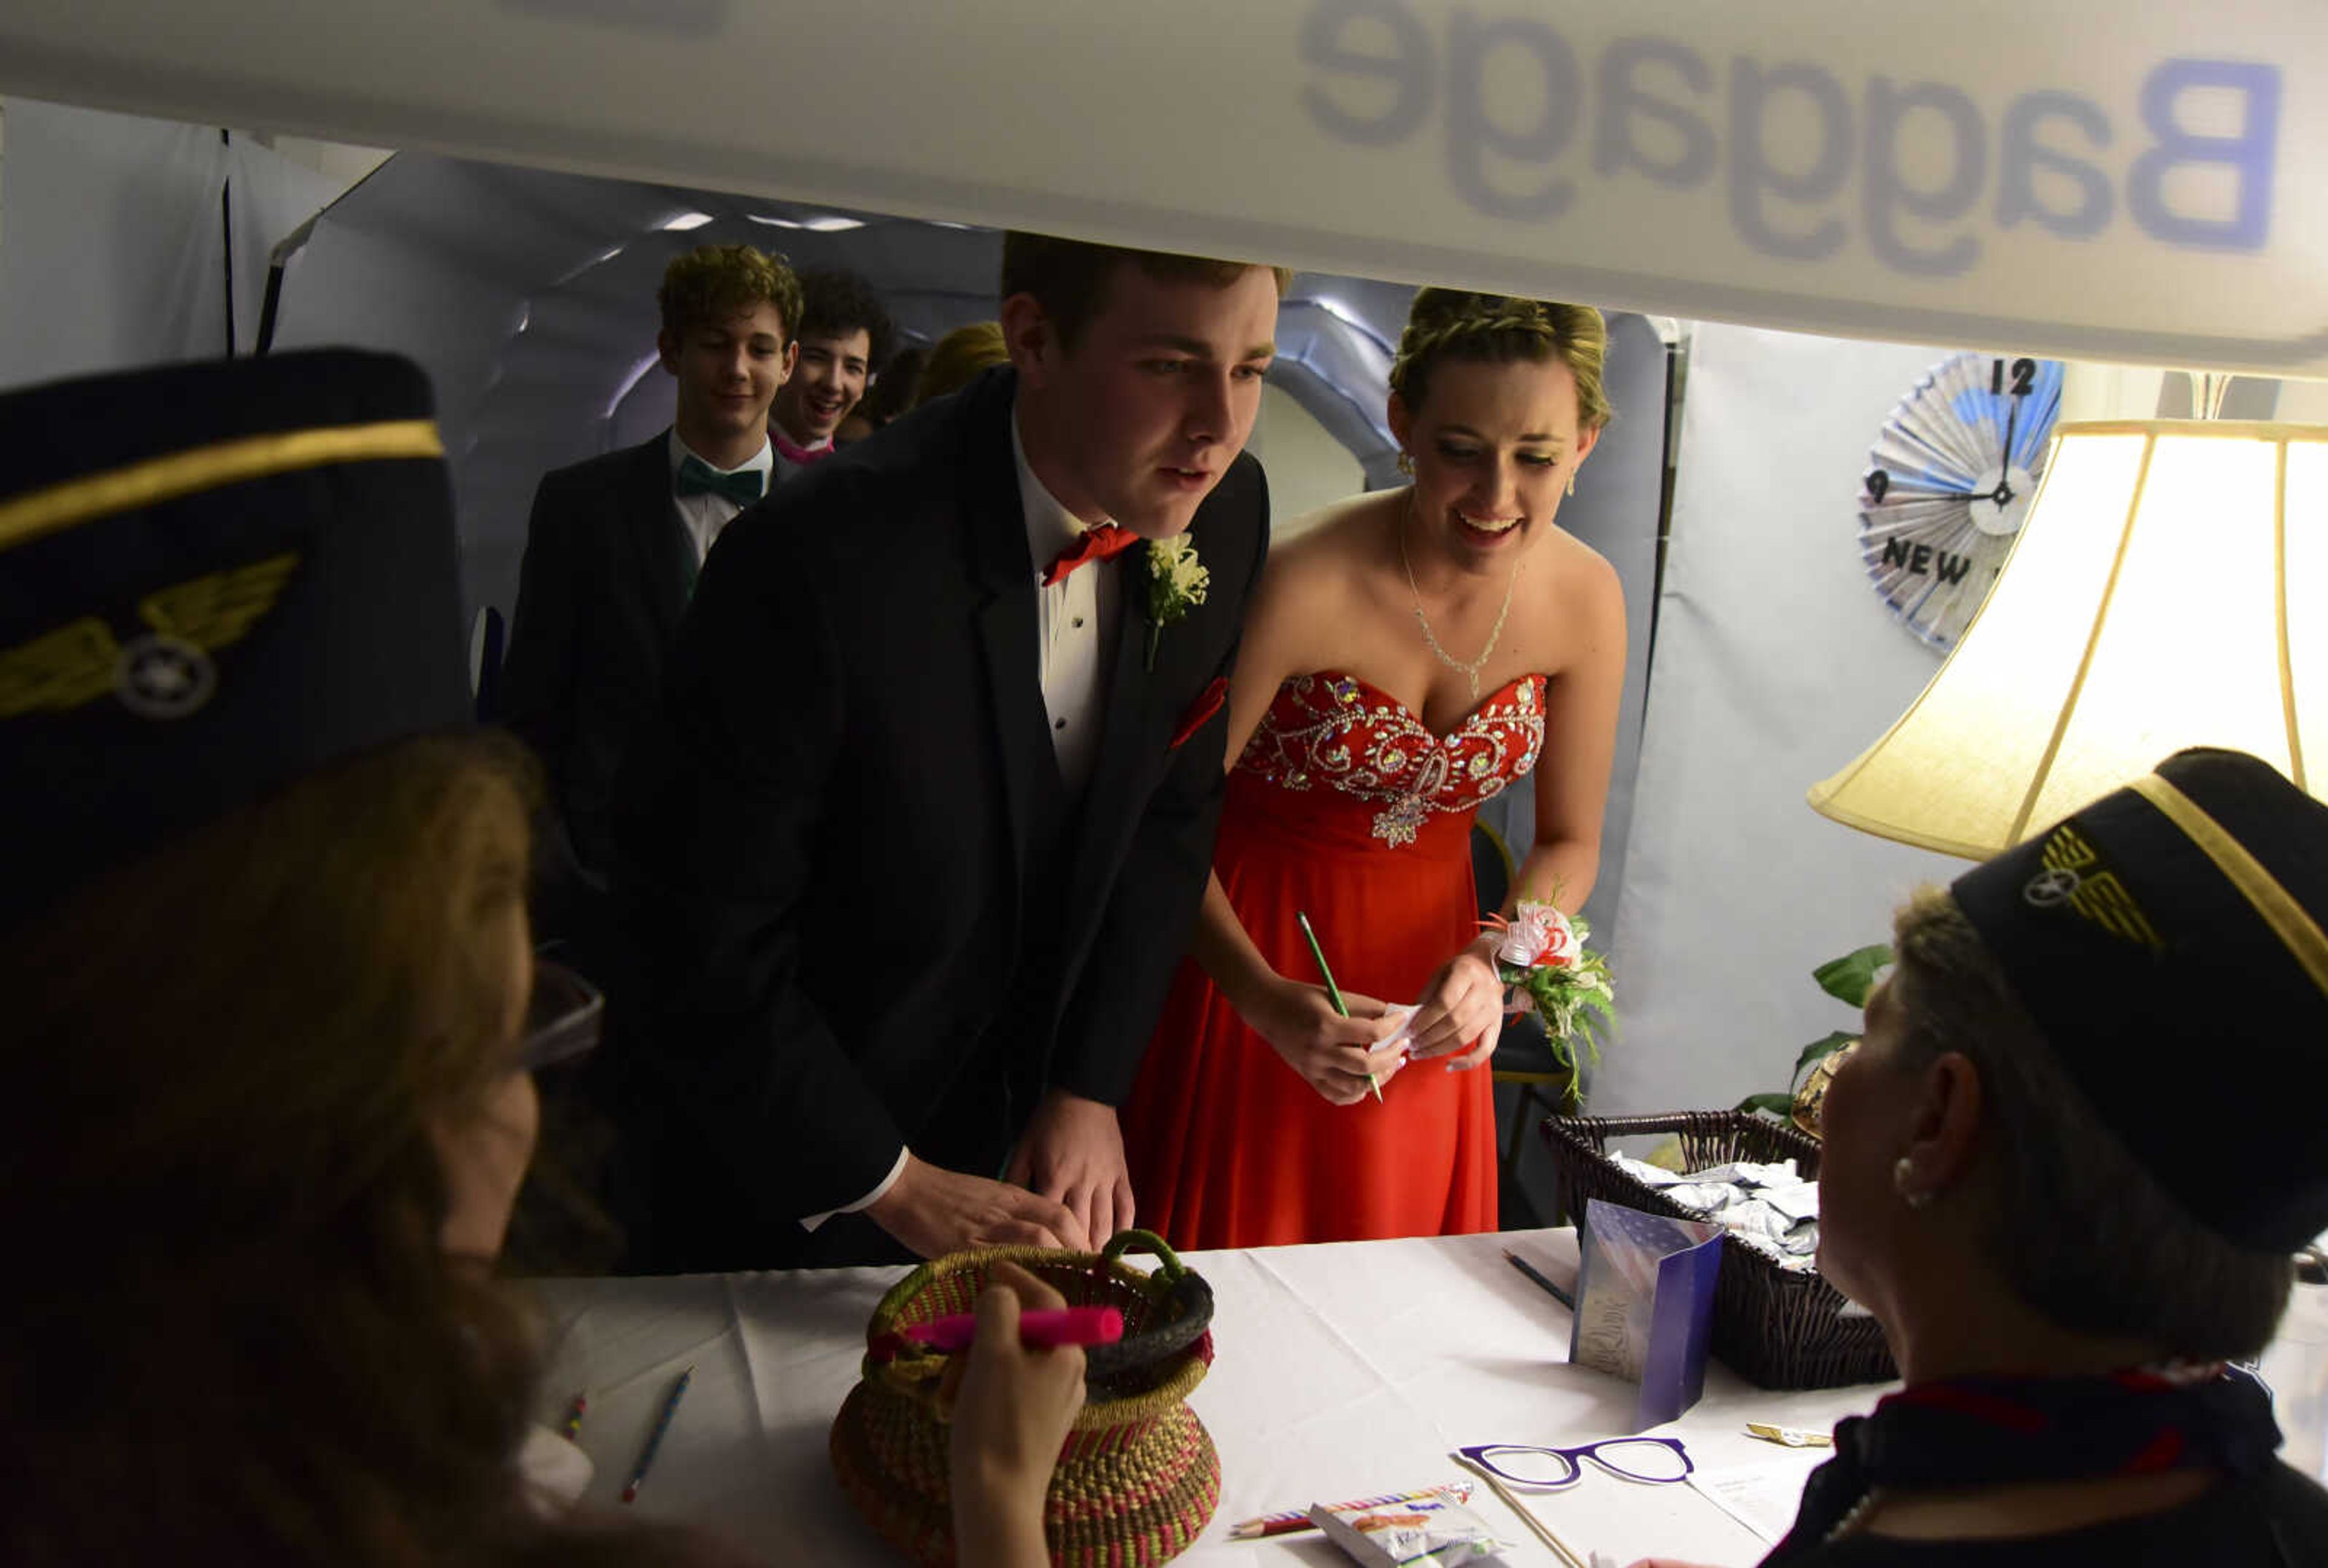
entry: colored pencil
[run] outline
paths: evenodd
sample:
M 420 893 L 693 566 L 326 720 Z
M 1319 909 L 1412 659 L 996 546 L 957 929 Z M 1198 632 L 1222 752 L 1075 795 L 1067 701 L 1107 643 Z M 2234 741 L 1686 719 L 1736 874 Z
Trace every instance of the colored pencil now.
M 1242 1521 L 1231 1526 L 1227 1539 L 1234 1540 L 1260 1539 L 1315 1529 L 1306 1509 L 1283 1511 Z M 1335 1510 L 1369 1508 L 1446 1496 L 1458 1503 L 1467 1502 L 1474 1488 L 1469 1482 L 1453 1482 L 1429 1488 L 1377 1496 L 1327 1506 Z
M 1084 1307 L 1056 1310 L 1038 1309 L 1021 1311 L 1018 1341 L 1026 1347 L 1089 1346 L 1121 1341 L 1124 1325 L 1120 1309 Z M 957 1314 L 900 1329 L 899 1335 L 941 1351 L 956 1352 L 970 1347 L 978 1321 L 972 1314 Z
M 573 1397 L 562 1430 L 562 1434 L 569 1440 L 577 1439 L 587 1407 L 586 1394 L 577 1391 Z
M 1350 1015 L 1324 955 L 1319 940 L 1305 912 L 1297 910 L 1297 922 L 1309 946 L 1335 1011 L 1340 1017 L 1347 1019 Z M 1367 1077 L 1369 1088 L 1378 1103 L 1383 1100 L 1376 1077 L 1369 1071 Z
M 672 1386 L 640 1454 L 631 1477 L 621 1494 L 621 1501 L 627 1504 L 634 1500 L 652 1462 L 681 1399 L 689 1386 L 694 1368 L 691 1365 L 683 1370 Z
M 1570 1292 L 1557 1285 L 1513 1251 L 1505 1248 L 1503 1254 L 1514 1267 L 1572 1311 L 1575 1304 Z

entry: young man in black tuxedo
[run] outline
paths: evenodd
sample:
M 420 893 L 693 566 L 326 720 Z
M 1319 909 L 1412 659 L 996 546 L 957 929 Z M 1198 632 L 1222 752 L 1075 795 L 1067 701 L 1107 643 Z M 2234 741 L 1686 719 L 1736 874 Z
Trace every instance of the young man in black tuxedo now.
M 634 746 L 621 793 L 616 891 L 641 968 L 620 1092 L 643 1197 L 637 1262 L 648 1269 L 705 1270 L 929 1256 L 982 1242 L 1094 1245 L 1135 1216 L 1116 1118 L 1203 895 L 1225 778 L 1220 704 L 1245 601 L 1265 556 L 1268 501 L 1259 464 L 1244 455 L 1272 344 L 1283 272 L 1014 234 L 1005 242 L 1002 319 L 1012 362 L 784 485 L 728 530 L 705 576 L 671 660 L 655 737 Z M 1190 547 L 1211 579 L 1197 603 L 1190 561 L 1172 562 Z
M 673 425 L 644 443 L 549 473 L 540 482 L 533 505 L 502 688 L 504 719 L 542 758 L 563 842 L 546 857 L 540 921 L 548 934 L 571 935 L 591 908 L 607 861 L 615 780 L 623 753 L 654 702 L 666 655 L 711 541 L 743 508 L 766 493 L 774 456 L 767 431 L 769 405 L 795 364 L 802 293 L 784 261 L 737 245 L 701 248 L 672 261 L 661 286 L 660 364 L 677 384 Z

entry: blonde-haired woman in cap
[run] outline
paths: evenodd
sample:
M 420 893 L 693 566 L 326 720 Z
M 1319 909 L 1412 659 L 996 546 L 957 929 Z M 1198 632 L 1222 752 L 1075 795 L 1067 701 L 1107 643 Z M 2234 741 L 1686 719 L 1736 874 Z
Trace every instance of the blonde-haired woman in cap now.
M 2236 1363 L 2259 1356 L 2288 1300 L 2292 1252 L 2328 1227 L 2328 809 L 2245 754 L 2194 749 L 1899 912 L 1896 967 L 1868 1001 L 1863 1042 L 1837 1073 L 1823 1107 L 1821 1270 L 1881 1320 L 1907 1387 L 1836 1430 L 1836 1458 L 1811 1478 L 1794 1529 L 1765 1562 L 1775 1564 L 2192 1564 L 2284 1567 L 2328 1562 L 2328 1493 L 2279 1460 L 2270 1395 Z
M 1433 288 L 1417 295 L 1393 371 L 1387 417 L 1413 484 L 1329 506 L 1271 559 L 1250 615 L 1227 698 L 1231 775 L 1209 890 L 1195 941 L 1151 1042 L 1124 1125 L 1142 1217 L 1182 1246 L 1216 1247 L 1493 1230 L 1497 1224 L 1496 1133 L 1488 1060 L 1498 1039 L 1504 999 L 1477 915 L 1468 833 L 1477 806 L 1535 768 L 1535 833 L 1512 892 L 1574 911 L 1592 888 L 1625 660 L 1621 588 L 1610 565 L 1557 525 L 1558 510 L 1611 413 L 1601 382 L 1606 330 L 1591 307 Z M 1350 1014 L 1338 1017 L 1300 933 L 1297 910 L 1313 922 Z
M 7 998 L 10 1087 L 0 1098 L 0 1226 L 22 1264 L 0 1296 L 0 1457 L 15 1495 L 0 1519 L 0 1560 L 14 1564 L 150 1561 L 318 1564 L 736 1562 L 728 1545 L 678 1531 L 559 1514 L 521 1473 L 517 1458 L 537 1399 L 530 1326 L 493 1268 L 538 1131 L 531 1069 L 594 1044 L 596 999 L 578 978 L 533 960 L 525 902 L 538 765 L 508 737 L 464 728 L 455 540 L 427 385 L 415 367 L 382 356 L 323 352 L 69 383 L 0 397 L 0 995 Z M 1027 1352 L 988 1343 L 962 1423 L 988 1440 L 965 1472 L 965 1561 L 1040 1563 L 1042 1483 L 1081 1395 L 1080 1360 Z M 125 409 L 176 409 L 166 435 Z

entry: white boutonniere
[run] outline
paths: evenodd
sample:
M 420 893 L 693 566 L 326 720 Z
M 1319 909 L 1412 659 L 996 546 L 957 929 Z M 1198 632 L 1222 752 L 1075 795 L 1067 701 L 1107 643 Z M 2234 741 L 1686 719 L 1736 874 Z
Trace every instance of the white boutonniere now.
M 1209 569 L 1200 562 L 1192 541 L 1185 535 L 1149 541 L 1144 554 L 1148 576 L 1147 613 L 1150 623 L 1146 648 L 1146 668 L 1152 671 L 1162 630 L 1186 617 L 1191 607 L 1205 603 L 1209 585 Z

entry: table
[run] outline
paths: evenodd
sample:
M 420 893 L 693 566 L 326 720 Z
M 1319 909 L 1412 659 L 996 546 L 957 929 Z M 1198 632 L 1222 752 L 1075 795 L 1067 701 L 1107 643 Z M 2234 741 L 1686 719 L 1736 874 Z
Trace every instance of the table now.
M 1507 1246 L 1564 1284 L 1577 1269 L 1574 1232 L 1555 1230 L 1189 1254 L 1216 1292 L 1216 1364 L 1190 1400 L 1221 1451 L 1222 1506 L 1184 1563 L 1324 1568 L 1347 1561 L 1314 1533 L 1261 1542 L 1226 1541 L 1231 1522 L 1281 1509 L 1463 1479 L 1448 1452 L 1459 1445 L 1490 1441 L 1580 1442 L 1629 1430 L 1633 1388 L 1616 1378 L 1566 1364 L 1570 1313 L 1504 1261 Z M 876 1268 L 710 1276 L 551 1281 L 534 1286 L 549 1324 L 549 1363 L 538 1418 L 554 1426 L 573 1393 L 587 1390 L 590 1409 L 578 1440 L 596 1466 L 587 1499 L 612 1507 L 672 1378 L 692 1363 L 695 1376 L 636 1506 L 640 1512 L 716 1528 L 771 1560 L 893 1565 L 901 1559 L 854 1514 L 831 1476 L 825 1445 L 833 1413 L 859 1376 L 865 1324 L 901 1268 Z M 1632 1486 L 1593 1469 L 1573 1488 L 1528 1501 L 1572 1547 L 1606 1551 L 1620 1564 L 1652 1552 L 1713 1564 L 1751 1564 L 1768 1549 L 1760 1539 L 1690 1485 Z M 1796 1488 L 1824 1451 L 1779 1448 L 1744 1433 L 1747 1420 L 1820 1430 L 1873 1404 L 1882 1385 L 1787 1394 L 1755 1390 L 1713 1362 L 1700 1404 L 1657 1432 L 1683 1439 L 1702 1477 L 1767 1466 L 1772 1485 Z M 2317 1478 L 2328 1433 L 2328 1289 L 2302 1286 L 2262 1370 L 2276 1391 L 2289 1461 Z M 1512 1543 L 1512 1564 L 1557 1563 L 1484 1487 L 1472 1502 Z

